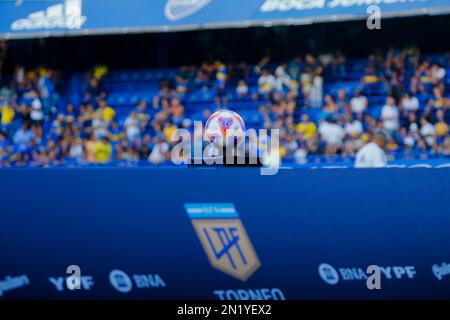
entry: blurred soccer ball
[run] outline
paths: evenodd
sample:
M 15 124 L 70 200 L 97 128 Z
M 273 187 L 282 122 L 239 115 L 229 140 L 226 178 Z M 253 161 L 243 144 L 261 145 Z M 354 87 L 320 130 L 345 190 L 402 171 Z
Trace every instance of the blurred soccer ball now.
M 205 125 L 205 139 L 211 143 L 213 143 L 217 146 L 223 146 L 229 144 L 240 144 L 244 140 L 246 128 L 243 120 L 240 115 L 235 112 L 228 110 L 219 110 L 211 115 L 208 119 Z

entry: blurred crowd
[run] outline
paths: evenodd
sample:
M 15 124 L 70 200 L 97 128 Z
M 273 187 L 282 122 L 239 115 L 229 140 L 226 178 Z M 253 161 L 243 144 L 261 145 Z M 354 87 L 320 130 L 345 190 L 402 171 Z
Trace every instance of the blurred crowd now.
M 193 82 L 214 90 L 214 107 L 204 108 L 202 112 L 204 122 L 215 109 L 231 108 L 240 101 L 253 101 L 263 120 L 263 127 L 280 129 L 281 157 L 303 163 L 312 155 L 353 155 L 379 131 L 383 131 L 389 139 L 385 149 L 389 153 L 400 152 L 404 154 L 418 152 L 450 157 L 450 105 L 447 69 L 449 60 L 445 64 L 422 58 L 417 47 L 400 50 L 391 48 L 386 52 L 376 51 L 366 59 L 356 87 L 342 87 L 334 91 L 327 89 L 330 84 L 341 83 L 349 73 L 354 73 L 343 53 L 298 56 L 285 63 L 278 64 L 265 57 L 255 66 L 244 64 L 226 64 L 220 61 L 205 62 L 199 66 L 182 66 L 175 78 L 162 81 L 158 93 L 149 101 L 142 100 L 126 115 L 116 106 L 108 105 L 108 93 L 103 84 L 105 75 L 109 72 L 106 67 L 96 67 L 86 74 L 81 102 L 75 104 L 62 100 L 64 90 L 57 72 L 42 68 L 29 70 L 18 66 L 11 80 L 0 89 L 0 166 L 44 166 L 90 164 L 135 164 L 139 162 L 158 164 L 170 160 L 171 135 L 178 128 L 193 129 L 193 122 L 184 106 Z M 380 106 L 371 99 L 375 91 L 378 100 L 383 98 Z M 238 100 L 230 104 L 230 95 Z M 371 111 L 379 106 L 379 115 Z
M 377 132 L 383 132 L 388 139 L 385 151 L 389 154 L 398 153 L 405 155 L 419 153 L 423 157 L 430 155 L 450 156 L 449 126 L 450 122 L 450 100 L 445 67 L 449 68 L 449 58 L 445 57 L 445 66 L 420 58 L 420 51 L 414 48 L 402 50 L 396 50 L 392 48 L 386 53 L 376 52 L 368 57 L 356 88 L 349 89 L 344 86 L 333 93 L 324 94 L 324 78 L 330 83 L 334 83 L 350 72 L 343 56 L 306 56 L 304 62 L 298 57 L 289 64 L 283 64 L 277 67 L 273 75 L 265 71 L 260 77 L 258 82 L 260 93 L 269 94 L 270 104 L 259 108 L 264 115 L 266 128 L 281 128 L 282 145 L 281 156 L 293 156 L 299 162 L 304 162 L 307 155 L 354 155 Z M 303 103 L 299 106 L 298 94 Z M 319 109 L 312 113 L 307 110 Z M 288 88 L 286 92 L 281 88 Z

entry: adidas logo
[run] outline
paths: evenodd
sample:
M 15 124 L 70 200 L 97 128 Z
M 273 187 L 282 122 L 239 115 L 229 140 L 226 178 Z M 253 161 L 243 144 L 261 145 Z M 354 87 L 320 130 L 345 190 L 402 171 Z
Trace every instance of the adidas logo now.
M 15 20 L 11 25 L 11 29 L 14 31 L 48 29 L 65 29 L 76 30 L 81 28 L 87 20 L 87 16 L 82 16 L 82 0 L 65 0 L 64 3 L 53 5 L 44 10 L 39 11 L 29 14 L 27 18 Z
M 167 18 L 172 21 L 178 20 L 186 17 L 193 14 L 209 4 L 213 0 L 168 0 L 165 7 L 165 14 Z

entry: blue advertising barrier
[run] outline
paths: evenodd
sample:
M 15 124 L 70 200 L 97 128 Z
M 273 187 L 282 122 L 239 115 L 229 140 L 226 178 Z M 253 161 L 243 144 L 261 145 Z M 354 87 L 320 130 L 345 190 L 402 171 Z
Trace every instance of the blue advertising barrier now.
M 275 176 L 261 176 L 256 168 L 205 168 L 175 169 L 152 168 L 102 169 L 0 169 L 0 299 L 417 299 L 450 299 L 450 169 L 306 170 L 282 170 Z M 371 276 L 367 269 L 371 264 L 379 267 L 381 289 L 369 290 L 367 286 Z M 81 277 L 74 277 L 77 267 Z
M 108 0 L 42 0 L 40 1 L 0 1 L 0 36 L 14 38 L 68 34 L 92 34 L 152 31 L 156 32 L 224 27 L 244 27 L 254 25 L 283 24 L 302 24 L 323 21 L 334 21 L 366 18 L 368 7 L 376 4 L 383 18 L 409 15 L 440 14 L 450 13 L 449 0 L 330 0 L 248 0 L 244 1 L 230 0 L 135 0 L 126 1 Z

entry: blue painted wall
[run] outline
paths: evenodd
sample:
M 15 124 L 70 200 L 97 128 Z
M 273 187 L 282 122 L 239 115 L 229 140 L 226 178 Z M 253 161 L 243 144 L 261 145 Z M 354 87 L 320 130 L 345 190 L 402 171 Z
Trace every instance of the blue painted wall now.
M 210 168 L 166 169 L 142 168 L 138 169 L 47 169 L 0 170 L 0 286 L 7 276 L 26 275 L 30 283 L 20 288 L 4 292 L 0 299 L 38 298 L 43 299 L 170 299 L 219 299 L 218 290 L 230 290 L 230 296 L 268 289 L 276 289 L 287 299 L 370 298 L 450 298 L 450 274 L 439 279 L 432 273 L 432 266 L 450 262 L 450 169 L 312 170 L 282 170 L 276 176 L 259 176 L 259 169 L 227 168 Z M 208 260 L 184 208 L 184 203 L 212 203 L 233 203 L 261 262 L 261 266 L 245 283 L 213 268 Z M 115 269 L 123 270 L 134 282 L 133 275 L 158 275 L 166 286 L 138 288 L 135 282 L 131 291 L 125 294 L 114 289 L 109 280 L 109 272 Z M 88 289 L 58 291 L 48 278 L 64 277 L 67 265 L 80 265 L 83 276 L 88 276 L 93 285 Z M 373 264 L 385 267 L 391 279 L 382 274 L 382 290 L 368 290 L 365 280 L 345 280 L 345 276 Z M 319 276 L 318 268 L 323 262 L 333 266 L 339 276 L 337 285 L 330 285 Z M 397 266 L 397 275 L 391 271 Z M 408 276 L 407 269 L 414 272 Z

